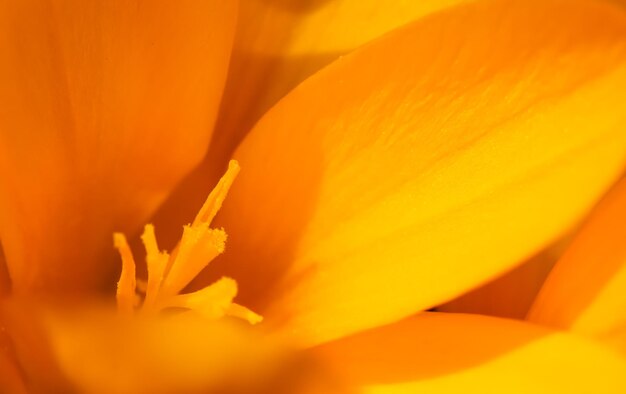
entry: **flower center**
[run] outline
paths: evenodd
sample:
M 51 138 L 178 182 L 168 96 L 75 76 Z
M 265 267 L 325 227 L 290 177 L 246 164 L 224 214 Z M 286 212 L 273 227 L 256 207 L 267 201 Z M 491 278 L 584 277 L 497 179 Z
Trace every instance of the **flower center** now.
M 223 277 L 209 286 L 195 292 L 184 294 L 179 294 L 213 259 L 224 251 L 227 236 L 223 229 L 212 229 L 209 225 L 219 210 L 239 170 L 237 161 L 231 160 L 226 172 L 209 195 L 191 225 L 184 226 L 182 237 L 178 244 L 171 254 L 160 250 L 157 243 L 153 225 L 147 224 L 141 237 L 146 251 L 146 262 L 148 274 L 147 281 L 136 280 L 134 256 L 123 233 L 114 233 L 114 244 L 120 254 L 122 261 L 122 270 L 117 286 L 117 306 L 121 312 L 131 314 L 140 309 L 146 311 L 160 311 L 167 308 L 182 308 L 195 311 L 210 319 L 218 319 L 225 316 L 232 316 L 246 320 L 252 324 L 260 322 L 262 317 L 244 307 L 232 302 L 237 293 L 237 283 L 231 278 Z

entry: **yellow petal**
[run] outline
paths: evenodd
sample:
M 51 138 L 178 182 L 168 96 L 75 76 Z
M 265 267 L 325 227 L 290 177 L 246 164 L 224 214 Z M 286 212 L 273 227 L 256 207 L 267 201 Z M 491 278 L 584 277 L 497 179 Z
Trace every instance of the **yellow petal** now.
M 362 389 L 362 393 L 539 393 L 622 393 L 626 388 L 626 363 L 623 358 L 609 349 L 575 336 L 551 331 L 532 325 L 510 320 L 474 315 L 427 313 L 390 326 L 380 328 L 327 344 L 314 350 L 318 357 L 336 370 L 338 375 Z
M 13 394 L 30 393 L 118 393 L 122 394 L 167 393 L 250 393 L 258 394 L 297 393 L 313 393 L 312 388 L 323 388 L 323 394 L 336 393 L 334 383 L 308 356 L 243 325 L 224 320 L 217 322 L 199 318 L 197 314 L 137 315 L 132 319 L 121 316 L 112 308 L 104 308 L 95 302 L 73 307 L 39 304 L 11 298 L 0 304 L 0 392 Z M 4 370 L 3 357 L 6 350 L 13 351 L 19 360 L 19 374 L 23 379 L 26 391 L 21 390 L 12 370 Z M 13 349 L 7 349 L 8 340 L 15 345 Z
M 485 315 L 521 319 L 525 318 L 551 269 L 562 254 L 564 249 L 572 239 L 568 236 L 538 254 L 506 274 L 445 304 L 436 307 L 436 311 L 445 312 L 481 314 Z
M 624 291 L 626 287 L 626 245 L 624 237 L 626 233 L 626 180 L 622 179 L 602 201 L 585 224 L 568 250 L 552 271 L 535 302 L 528 317 L 530 321 L 593 335 L 605 335 L 621 327 L 626 327 L 626 297 Z
M 205 153 L 224 83 L 235 25 L 236 2 L 231 0 L 189 1 L 85 0 L 45 2 L 27 0 L 0 4 L 0 232 L 14 289 L 84 289 L 111 282 L 116 264 L 110 245 L 110 234 L 115 231 L 133 232 L 164 198 L 175 183 L 198 163 Z
M 236 146 L 253 125 L 265 112 L 291 89 L 315 72 L 339 57 L 397 27 L 419 18 L 468 0 L 409 0 L 386 2 L 358 0 L 306 0 L 241 0 L 232 59 L 214 137 L 209 152 L 199 167 L 177 187 L 153 219 L 159 230 L 159 235 L 166 245 L 177 243 L 180 234 L 167 229 L 177 229 L 191 219 L 216 180 L 222 175 L 224 167 Z
M 613 331 L 607 334 L 604 334 L 599 338 L 616 350 L 626 355 L 626 326 L 622 326 L 617 328 Z
M 114 310 L 104 309 L 94 305 L 87 305 L 84 309 L 45 309 L 35 321 L 43 328 L 41 335 L 48 343 L 48 347 L 61 376 L 76 387 L 75 391 L 64 390 L 42 390 L 41 392 L 120 393 L 182 393 L 223 392 L 209 389 L 216 385 L 233 388 L 250 385 L 256 378 L 273 371 L 284 348 L 242 326 L 225 321 L 211 322 L 191 314 L 176 314 L 158 317 L 137 316 L 127 319 L 116 314 Z M 31 309 L 25 313 L 35 314 Z
M 398 27 L 442 9 L 448 8 L 467 0 L 432 0 L 383 2 L 359 0 L 310 1 L 295 0 L 242 0 L 240 14 L 233 52 L 233 57 L 217 128 L 216 140 L 211 150 L 213 155 L 229 154 L 243 136 L 267 110 L 290 90 L 310 75 L 341 56 L 370 41 Z
M 229 250 L 211 270 L 236 279 L 241 291 L 237 301 L 309 342 L 319 342 L 396 320 L 451 299 L 503 273 L 553 241 L 578 220 L 615 179 L 625 163 L 626 137 L 624 131 L 623 94 L 626 88 L 626 18 L 609 5 L 592 1 L 551 1 L 529 4 L 512 1 L 479 2 L 439 14 L 397 31 L 341 59 L 296 88 L 259 122 L 235 153 L 243 169 L 216 221 L 229 231 Z

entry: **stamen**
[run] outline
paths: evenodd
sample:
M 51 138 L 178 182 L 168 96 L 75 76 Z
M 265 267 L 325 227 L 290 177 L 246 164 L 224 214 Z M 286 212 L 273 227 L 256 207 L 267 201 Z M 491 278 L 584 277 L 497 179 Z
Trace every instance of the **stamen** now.
M 210 224 L 221 207 L 224 200 L 228 192 L 240 170 L 239 163 L 235 160 L 231 160 L 229 163 L 228 168 L 226 172 L 219 181 L 215 188 L 211 192 L 195 218 L 192 226 L 196 226 L 202 223 Z
M 170 269 L 165 279 L 161 290 L 164 296 L 171 296 L 177 293 L 186 287 L 213 259 L 223 252 L 225 248 L 226 234 L 223 230 L 215 229 L 211 229 L 207 223 L 201 223 L 196 226 L 185 226 L 178 250 Z
M 237 283 L 231 278 L 224 277 L 208 286 L 198 291 L 173 297 L 167 303 L 166 307 L 176 307 L 187 308 L 195 311 L 210 319 L 218 319 L 224 317 L 227 311 L 237 293 Z
M 239 164 L 234 160 L 229 163 L 227 171 L 210 194 L 191 225 L 184 226 L 183 234 L 179 243 L 171 255 L 159 250 L 153 225 L 147 224 L 141 237 L 146 250 L 146 262 L 149 280 L 141 285 L 146 288 L 142 309 L 156 311 L 172 307 L 178 307 L 193 310 L 210 319 L 217 319 L 227 316 L 239 318 L 255 324 L 261 321 L 262 317 L 244 307 L 232 302 L 237 293 L 237 284 L 233 279 L 225 277 L 198 291 L 187 294 L 179 294 L 213 259 L 224 251 L 227 236 L 223 229 L 210 229 L 209 225 L 221 207 L 226 195 L 239 171 Z M 120 310 L 130 313 L 134 312 L 137 283 L 135 276 L 135 265 L 131 251 L 123 234 L 115 233 L 114 242 L 122 258 L 122 273 L 118 282 L 117 301 Z
M 260 323 L 263 319 L 261 316 L 242 306 L 232 302 L 237 293 L 237 283 L 233 279 L 226 277 L 222 277 L 221 279 L 206 287 L 198 291 L 192 293 L 181 295 L 171 298 L 166 307 L 178 307 L 190 309 L 195 311 L 210 319 L 218 319 L 227 316 L 235 317 L 247 321 L 253 325 Z
M 160 252 L 158 246 L 153 225 L 149 224 L 144 227 L 144 231 L 141 237 L 143 243 L 146 251 L 146 262 L 148 273 L 148 279 L 145 292 L 144 307 L 149 307 L 153 305 L 157 298 L 159 290 L 161 286 L 169 258 L 168 254 L 164 252 Z
M 122 270 L 117 285 L 116 300 L 117 298 L 118 309 L 124 313 L 133 313 L 135 303 L 136 277 L 135 262 L 130 248 L 124 235 L 120 233 L 114 233 L 114 245 L 119 251 L 122 261 Z
M 146 280 L 137 278 L 136 281 L 136 289 L 138 293 L 145 294 L 147 290 L 147 287 L 148 285 Z
M 254 325 L 263 321 L 263 317 L 255 313 L 249 309 L 245 307 L 235 303 L 231 303 L 226 313 L 227 316 L 235 317 L 244 320 L 248 321 L 250 324 Z

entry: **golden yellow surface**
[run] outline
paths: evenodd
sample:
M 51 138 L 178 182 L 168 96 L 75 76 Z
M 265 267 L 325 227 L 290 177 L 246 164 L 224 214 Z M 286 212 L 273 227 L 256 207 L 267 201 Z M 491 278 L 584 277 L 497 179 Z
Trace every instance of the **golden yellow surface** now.
M 621 180 L 588 217 L 588 213 L 623 174 L 626 160 L 626 8 L 617 1 L 587 0 L 362 1 L 352 0 L 54 0 L 0 0 L 0 390 L 4 393 L 255 393 L 626 393 L 626 309 L 623 234 L 626 211 L 626 182 Z M 538 260 L 536 270 L 520 271 L 523 263 L 585 222 L 547 280 L 526 321 L 460 313 L 441 305 L 486 285 L 492 288 L 483 297 L 500 297 L 508 312 L 530 303 L 550 266 Z

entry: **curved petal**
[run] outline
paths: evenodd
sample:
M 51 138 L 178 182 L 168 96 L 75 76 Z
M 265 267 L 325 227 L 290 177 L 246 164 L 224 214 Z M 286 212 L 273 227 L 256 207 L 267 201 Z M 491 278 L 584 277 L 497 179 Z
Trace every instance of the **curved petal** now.
M 426 313 L 399 323 L 360 334 L 324 345 L 314 351 L 321 361 L 335 369 L 337 374 L 362 389 L 363 393 L 455 393 L 460 392 L 505 393 L 553 393 L 557 392 L 580 393 L 622 393 L 626 388 L 626 363 L 621 356 L 602 346 L 568 334 L 554 332 L 532 325 L 514 321 L 475 315 L 443 314 Z
M 16 353 L 31 392 L 60 393 L 162 393 L 253 392 L 248 385 L 266 381 L 268 376 L 281 369 L 289 356 L 287 348 L 248 328 L 227 320 L 210 321 L 191 313 L 162 316 L 136 315 L 131 318 L 120 316 L 115 310 L 93 303 L 73 308 L 64 308 L 27 304 L 28 309 L 21 309 L 14 299 L 3 305 L 7 323 L 5 328 L 15 344 Z M 216 385 L 231 390 L 215 389 Z
M 19 394 L 27 394 L 28 392 L 25 386 L 23 376 L 20 370 L 13 350 L 13 346 L 11 340 L 7 334 L 4 322 L 1 322 L 2 331 L 0 333 L 0 390 L 3 392 L 7 392 Z
M 219 178 L 235 147 L 264 113 L 291 89 L 312 74 L 339 57 L 397 27 L 416 19 L 468 0 L 430 0 L 385 2 L 365 0 L 242 0 L 240 6 L 239 21 L 236 33 L 231 64 L 214 136 L 209 151 L 201 165 L 181 183 L 158 211 L 153 220 L 160 230 L 160 237 L 166 245 L 174 245 L 180 235 L 180 227 L 191 220 L 215 181 Z
M 487 1 L 453 9 L 404 28 L 336 62 L 301 85 L 269 112 L 236 151 L 242 170 L 217 221 L 229 234 L 229 243 L 219 271 L 238 280 L 242 303 L 308 342 L 319 342 L 396 320 L 451 299 L 509 269 L 550 242 L 576 222 L 614 180 L 624 165 L 626 144 L 622 93 L 626 87 L 626 18 L 608 5 L 591 1 L 553 1 L 520 5 L 514 1 Z M 561 16 L 557 25 L 551 18 L 556 12 Z
M 69 388 L 69 384 L 62 375 L 51 353 L 48 340 L 37 317 L 31 308 L 26 308 L 27 304 L 9 297 L 4 297 L 0 303 L 0 322 L 2 329 L 2 344 L 4 356 L 12 363 L 20 378 L 26 392 L 30 393 L 34 392 L 41 393 L 45 392 L 68 393 L 75 392 Z M 0 388 L 1 392 L 20 393 L 12 388 L 18 382 L 12 381 L 0 381 Z
M 237 326 L 225 324 L 209 323 L 195 316 L 184 314 L 174 318 L 143 321 L 139 319 L 131 321 L 119 321 L 113 316 L 89 316 L 91 322 L 83 316 L 59 319 L 50 323 L 51 346 L 63 372 L 83 392 L 137 393 L 176 392 L 215 392 L 206 388 L 232 381 L 243 385 L 248 384 L 253 375 L 262 375 L 272 368 L 276 355 L 267 353 L 273 350 L 261 339 Z
M 108 280 L 117 263 L 113 257 L 104 262 L 106 252 L 112 253 L 110 233 L 114 230 L 132 231 L 150 214 L 175 183 L 199 162 L 205 153 L 225 79 L 236 19 L 236 2 L 229 0 L 192 1 L 79 1 L 67 0 L 51 2 L 29 0 L 4 2 L 0 7 L 0 231 L 14 290 L 92 288 Z
M 626 327 L 626 295 L 623 291 L 626 287 L 626 245 L 624 241 L 626 230 L 626 179 L 622 179 L 598 206 L 585 224 L 568 250 L 552 271 L 536 300 L 528 316 L 530 321 L 593 335 L 605 335 L 621 327 Z
M 622 326 L 615 329 L 611 332 L 603 335 L 599 338 L 601 339 L 614 349 L 619 351 L 626 355 L 626 326 Z
M 240 17 L 233 52 L 233 60 L 225 90 L 224 99 L 217 126 L 216 142 L 212 149 L 214 155 L 229 154 L 243 136 L 266 111 L 290 90 L 307 77 L 339 57 L 372 40 L 398 27 L 427 15 L 468 0 L 436 0 L 379 2 L 367 0 L 242 0 L 240 10 Z
M 485 315 L 520 319 L 524 319 L 531 307 L 536 297 L 552 268 L 562 254 L 564 249 L 571 240 L 571 236 L 563 239 L 551 246 L 507 273 L 445 304 L 436 307 L 436 311 L 445 312 L 481 314 Z

